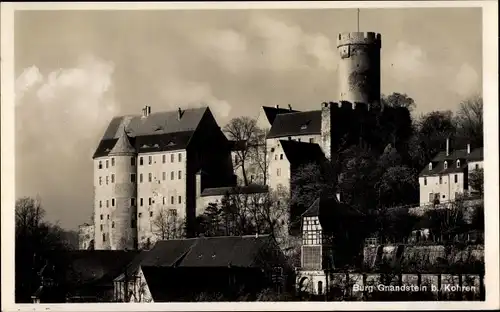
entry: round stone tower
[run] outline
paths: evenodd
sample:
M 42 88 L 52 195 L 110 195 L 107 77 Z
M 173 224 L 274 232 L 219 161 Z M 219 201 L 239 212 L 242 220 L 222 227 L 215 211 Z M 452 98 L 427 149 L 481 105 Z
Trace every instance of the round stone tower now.
M 114 250 L 137 249 L 137 223 L 136 219 L 137 213 L 137 202 L 136 198 L 137 190 L 137 171 L 136 162 L 137 152 L 130 142 L 129 138 L 125 130 L 125 126 L 121 126 L 119 138 L 108 156 L 113 159 L 115 175 L 111 193 L 114 202 L 111 206 L 110 220 L 107 221 L 107 226 L 109 230 L 109 237 L 110 249 Z
M 350 32 L 338 34 L 337 46 L 340 56 L 338 71 L 340 101 L 350 102 L 354 105 L 361 103 L 369 106 L 374 103 L 380 101 L 380 61 L 381 35 L 373 32 Z

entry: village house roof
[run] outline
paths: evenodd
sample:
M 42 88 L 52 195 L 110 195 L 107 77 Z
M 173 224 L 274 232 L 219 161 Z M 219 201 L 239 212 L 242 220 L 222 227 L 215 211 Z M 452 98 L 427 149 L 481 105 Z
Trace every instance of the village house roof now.
M 467 162 L 479 161 L 483 161 L 483 148 L 481 147 L 471 150 L 469 154 L 467 153 L 467 149 L 452 150 L 449 154 L 450 155 L 446 155 L 446 151 L 439 152 L 431 161 L 432 165 L 432 170 L 429 170 L 429 163 L 421 170 L 420 175 L 421 177 L 428 176 L 440 175 L 452 173 L 463 172 L 467 167 Z M 448 161 L 446 170 L 444 165 L 445 161 Z M 460 166 L 457 166 L 457 161 L 460 161 Z
M 247 186 L 224 187 L 210 188 L 206 188 L 201 192 L 201 197 L 214 196 L 234 195 L 239 194 L 251 194 L 268 193 L 268 186 L 255 184 L 251 184 Z
M 300 142 L 293 140 L 280 140 L 280 143 L 287 158 L 291 165 L 295 167 L 307 164 L 308 163 L 321 163 L 326 160 L 325 156 L 320 146 L 316 143 Z
M 291 136 L 308 135 L 316 135 L 321 134 L 321 111 L 319 110 L 290 113 L 285 113 L 276 115 L 275 119 L 267 136 L 267 139 Z
M 147 116 L 137 115 L 116 117 L 112 119 L 105 132 L 94 155 L 94 158 L 108 155 L 108 154 L 115 145 L 124 128 L 130 140 L 131 145 L 139 152 L 165 151 L 170 150 L 184 149 L 197 128 L 203 117 L 210 109 L 207 107 L 152 113 Z
M 268 121 L 270 125 L 272 125 L 277 115 L 281 114 L 290 113 L 296 113 L 300 111 L 289 109 L 274 107 L 262 106 L 262 108 Z

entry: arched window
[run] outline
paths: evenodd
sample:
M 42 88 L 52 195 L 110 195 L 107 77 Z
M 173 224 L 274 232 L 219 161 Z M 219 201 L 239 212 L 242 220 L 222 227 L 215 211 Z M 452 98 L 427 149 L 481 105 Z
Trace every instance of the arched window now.
M 446 160 L 444 163 L 444 169 L 447 169 L 448 168 L 448 164 Z
M 456 164 L 458 169 L 459 167 L 460 169 L 460 160 L 457 160 Z
M 432 163 L 433 162 L 429 163 L 429 167 L 428 168 L 430 172 L 432 169 Z
M 324 282 L 320 281 L 318 283 L 318 295 L 322 295 L 323 293 L 323 283 Z

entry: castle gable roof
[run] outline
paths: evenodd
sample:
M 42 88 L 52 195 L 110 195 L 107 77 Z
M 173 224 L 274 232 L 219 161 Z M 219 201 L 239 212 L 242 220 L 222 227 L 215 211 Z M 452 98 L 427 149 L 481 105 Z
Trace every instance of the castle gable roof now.
M 132 155 L 136 153 L 136 149 L 134 147 L 130 142 L 128 136 L 125 131 L 125 127 L 121 127 L 120 135 L 116 142 L 114 146 L 109 153 L 109 155 L 117 156 L 120 155 Z
M 431 161 L 433 165 L 430 171 L 428 165 L 425 166 L 420 173 L 420 177 L 427 176 L 440 175 L 458 172 L 463 172 L 466 168 L 468 162 L 477 161 L 481 161 L 484 159 L 483 154 L 483 147 L 473 149 L 468 155 L 467 149 L 452 150 L 450 154 L 446 156 L 446 151 L 439 152 Z M 444 163 L 446 161 L 448 162 L 446 170 L 444 167 Z M 457 167 L 457 160 L 460 160 L 460 166 Z
M 262 108 L 267 119 L 270 125 L 272 125 L 277 115 L 281 114 L 290 113 L 295 113 L 300 111 L 294 110 L 274 107 L 262 106 Z
M 132 145 L 136 148 L 137 152 L 146 152 L 142 147 L 144 140 L 147 141 L 146 146 L 162 145 L 161 141 L 169 140 L 168 136 L 175 137 L 179 140 L 179 137 L 189 136 L 187 143 L 197 128 L 206 112 L 210 110 L 207 106 L 199 108 L 192 108 L 179 111 L 177 110 L 153 113 L 146 117 L 141 115 L 125 116 L 116 117 L 112 119 L 107 128 L 93 157 L 107 156 L 120 137 L 122 129 L 124 129 Z M 171 142 L 175 145 L 188 145 L 180 142 Z M 142 140 L 139 147 L 136 142 Z M 157 151 L 152 147 L 153 149 L 147 151 Z M 180 149 L 178 146 L 173 149 Z M 170 142 L 163 142 L 168 144 Z
M 267 136 L 268 139 L 292 136 L 307 135 L 314 135 L 321 134 L 321 110 L 316 110 L 312 111 L 300 112 L 277 114 L 271 128 Z
M 299 142 L 292 140 L 280 140 L 280 143 L 287 158 L 291 165 L 292 166 L 299 166 L 304 165 L 308 163 L 321 163 L 326 160 L 325 156 L 321 148 L 318 144 L 314 143 Z

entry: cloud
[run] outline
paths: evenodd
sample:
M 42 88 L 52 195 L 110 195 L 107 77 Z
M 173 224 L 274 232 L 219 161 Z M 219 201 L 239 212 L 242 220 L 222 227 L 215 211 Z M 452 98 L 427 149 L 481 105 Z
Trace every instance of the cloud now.
M 165 103 L 169 108 L 164 110 L 175 110 L 179 107 L 186 108 L 192 108 L 204 106 L 209 106 L 212 112 L 217 119 L 219 123 L 226 121 L 231 111 L 232 107 L 227 101 L 217 98 L 213 93 L 211 86 L 206 83 L 194 81 L 185 81 L 171 77 L 165 81 L 164 87 L 161 90 L 161 96 L 165 101 Z
M 24 94 L 33 87 L 43 81 L 43 78 L 37 66 L 30 66 L 32 67 L 25 68 L 22 74 L 16 79 L 15 86 L 15 93 L 17 101 L 16 103 L 23 98 Z
M 313 68 L 319 68 L 330 71 L 335 69 L 337 64 L 336 49 L 327 36 L 319 33 L 308 33 L 296 24 L 290 25 L 280 20 L 259 14 L 251 17 L 246 25 L 244 33 L 228 28 L 224 29 L 210 30 L 192 36 L 191 41 L 211 58 L 216 60 L 220 66 L 233 73 L 239 73 L 261 69 L 283 72 L 294 70 L 309 70 Z
M 460 95 L 465 97 L 470 95 L 476 92 L 479 86 L 479 76 L 473 67 L 466 63 L 465 63 L 460 66 L 457 73 L 456 72 L 455 78 L 452 82 L 451 89 L 458 93 Z
M 403 41 L 399 41 L 394 49 L 390 52 L 385 65 L 391 67 L 391 71 L 393 75 L 406 78 L 404 79 L 421 78 L 432 73 L 432 69 L 428 63 L 426 52 L 419 46 L 410 44 Z

